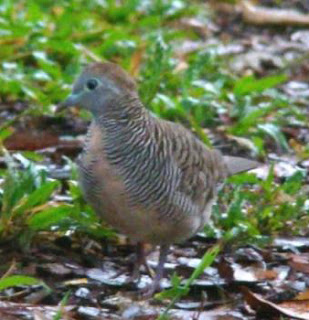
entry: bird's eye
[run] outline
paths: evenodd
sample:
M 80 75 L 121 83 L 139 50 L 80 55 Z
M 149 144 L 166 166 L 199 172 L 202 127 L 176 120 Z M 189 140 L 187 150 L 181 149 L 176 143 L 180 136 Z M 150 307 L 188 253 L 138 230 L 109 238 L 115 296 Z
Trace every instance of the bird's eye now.
M 98 85 L 99 84 L 97 80 L 95 79 L 89 79 L 86 83 L 86 87 L 90 90 L 94 90 Z

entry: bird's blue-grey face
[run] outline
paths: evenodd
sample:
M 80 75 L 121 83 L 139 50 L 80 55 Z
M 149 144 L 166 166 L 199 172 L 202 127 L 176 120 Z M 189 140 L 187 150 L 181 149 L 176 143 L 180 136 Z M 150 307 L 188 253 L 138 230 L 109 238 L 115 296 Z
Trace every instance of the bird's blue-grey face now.
M 108 78 L 103 75 L 94 75 L 87 73 L 83 73 L 77 80 L 74 84 L 72 92 L 66 100 L 60 104 L 60 108 L 62 109 L 66 107 L 75 106 L 87 109 L 93 113 L 102 112 L 104 111 L 104 106 L 111 101 L 121 94 L 121 89 L 112 81 L 114 80 Z
M 108 63 L 94 63 L 86 67 L 75 83 L 71 94 L 65 101 L 60 104 L 60 110 L 64 109 L 65 107 L 76 106 L 87 109 L 96 115 L 104 113 L 108 107 L 112 107 L 118 103 L 120 99 L 124 99 L 129 96 L 137 95 L 136 87 L 134 79 L 119 66 L 117 64 L 106 62 Z

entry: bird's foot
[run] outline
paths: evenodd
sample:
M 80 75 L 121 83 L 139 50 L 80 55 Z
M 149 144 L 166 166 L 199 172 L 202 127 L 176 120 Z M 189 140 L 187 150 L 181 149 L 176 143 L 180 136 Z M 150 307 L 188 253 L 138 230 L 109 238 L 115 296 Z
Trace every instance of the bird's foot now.
M 142 299 L 148 299 L 152 297 L 156 292 L 160 291 L 160 281 L 157 281 L 157 279 L 154 279 L 152 282 L 140 291 L 140 295 Z
M 133 269 L 130 276 L 127 278 L 126 282 L 126 286 L 129 288 L 136 290 L 137 288 L 137 284 L 140 282 L 141 278 L 141 273 L 140 269 L 142 265 L 143 266 L 145 270 L 146 274 L 148 274 L 152 279 L 154 276 L 154 272 L 149 266 L 146 259 L 146 256 L 143 243 L 139 242 L 136 247 L 136 253 L 128 259 Z M 121 272 L 122 275 L 125 272 Z
M 127 282 L 132 284 L 136 284 L 140 281 L 141 275 L 141 273 L 139 269 L 139 265 L 138 268 L 135 264 L 134 269 L 132 273 L 129 277 L 127 281 Z

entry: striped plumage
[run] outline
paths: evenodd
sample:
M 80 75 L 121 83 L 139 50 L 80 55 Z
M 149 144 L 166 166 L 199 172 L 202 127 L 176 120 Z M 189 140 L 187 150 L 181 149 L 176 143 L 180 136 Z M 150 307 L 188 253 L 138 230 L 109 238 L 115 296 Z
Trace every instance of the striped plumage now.
M 142 105 L 137 94 L 134 82 L 118 65 L 107 63 L 105 64 L 94 64 L 87 67 L 74 85 L 73 93 L 63 105 L 77 105 L 89 109 L 93 114 L 94 118 L 88 133 L 84 151 L 79 160 L 81 186 L 87 199 L 99 215 L 116 228 L 138 242 L 147 242 L 160 245 L 164 248 L 158 274 L 150 292 L 157 288 L 167 250 L 169 244 L 185 240 L 201 229 L 208 221 L 216 194 L 216 184 L 230 174 L 250 169 L 256 166 L 256 162 L 236 158 L 237 165 L 230 166 L 228 158 L 222 156 L 220 152 L 208 149 L 190 132 L 180 125 L 156 118 Z

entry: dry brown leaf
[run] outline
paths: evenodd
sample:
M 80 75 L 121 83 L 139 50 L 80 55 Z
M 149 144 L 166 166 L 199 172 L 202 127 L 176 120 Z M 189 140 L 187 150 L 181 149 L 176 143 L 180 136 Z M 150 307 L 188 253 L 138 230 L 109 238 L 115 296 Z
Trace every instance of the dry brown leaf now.
M 279 304 L 279 306 L 284 308 L 293 309 L 294 312 L 297 312 L 301 314 L 305 314 L 309 316 L 309 300 L 292 300 L 290 301 L 286 301 L 282 303 Z
M 130 63 L 130 66 L 129 71 L 130 69 L 130 74 L 134 77 L 136 77 L 139 73 L 140 67 L 145 50 L 145 47 L 141 47 L 140 49 L 136 50 L 132 56 Z
M 227 259 L 222 259 L 219 265 L 218 264 L 218 269 L 220 276 L 229 281 L 244 282 L 256 282 L 268 280 L 275 280 L 278 276 L 278 272 L 274 270 L 270 270 L 254 267 L 244 267 L 237 263 L 232 263 L 226 260 Z
M 8 270 L 2 275 L 0 279 L 3 279 L 11 275 L 16 269 L 16 261 L 14 258 Z
M 277 278 L 278 274 L 278 272 L 274 270 L 271 270 L 265 269 L 256 268 L 251 270 L 254 272 L 255 276 L 258 280 L 273 280 Z
M 46 273 L 53 275 L 57 275 L 57 277 L 66 277 L 72 274 L 72 270 L 69 268 L 60 263 L 47 263 L 40 265 L 40 271 Z
M 288 203 L 286 202 L 294 203 L 296 197 L 294 197 L 288 194 L 282 190 L 278 190 L 280 191 L 276 194 L 274 201 L 275 200 L 277 204 Z
M 75 46 L 85 57 L 89 58 L 93 61 L 102 63 L 103 61 L 101 57 L 100 57 L 90 50 L 83 45 L 79 43 L 80 44 L 76 44 Z
M 178 21 L 177 20 L 176 27 L 177 27 L 181 29 L 188 30 L 192 30 L 198 35 L 202 38 L 206 38 L 211 32 L 211 23 L 206 24 L 198 19 L 196 18 L 183 18 Z M 212 28 L 214 28 L 213 25 Z
M 79 278 L 81 279 L 76 279 L 70 280 L 63 282 L 64 285 L 69 286 L 78 286 L 88 284 L 89 282 L 87 278 Z
M 235 4 L 232 4 L 224 2 L 212 0 L 209 3 L 212 9 L 216 10 L 229 15 L 232 14 L 239 13 L 237 14 L 241 13 L 241 9 L 239 5 Z
M 256 148 L 253 142 L 250 140 L 246 138 L 232 135 L 231 134 L 227 134 L 226 137 L 231 140 L 234 141 L 240 146 L 250 150 L 256 151 Z
M 34 310 L 33 314 L 34 320 L 47 320 L 47 319 L 44 315 L 40 310 Z
M 242 318 L 241 314 L 237 311 L 231 310 L 225 307 L 221 307 L 221 308 L 199 312 L 194 311 L 180 310 L 173 309 L 170 313 L 171 315 L 171 319 L 184 320 L 190 319 L 207 320 L 235 320 L 240 319 Z M 149 319 L 147 318 L 142 318 L 145 319 Z
M 303 255 L 291 255 L 289 261 L 289 265 L 296 271 L 304 273 L 309 274 L 309 259 L 308 255 L 307 255 L 301 254 Z
M 4 142 L 4 146 L 9 150 L 37 150 L 50 147 L 55 146 L 59 144 L 59 138 L 56 134 L 51 132 L 46 131 L 28 130 L 21 130 L 15 132 L 7 138 Z
M 295 300 L 309 300 L 309 289 L 307 289 L 307 290 L 298 294 L 295 298 Z
M 252 292 L 247 288 L 243 286 L 243 291 L 246 302 L 250 305 L 251 308 L 257 311 L 257 313 L 267 315 L 267 319 L 271 319 L 273 317 L 278 317 L 282 316 L 291 317 L 295 319 L 305 320 L 309 320 L 308 304 L 305 312 L 303 307 L 303 305 L 301 309 L 297 300 L 295 303 L 288 302 L 284 304 L 276 304 L 269 301 Z
M 288 10 L 275 8 L 270 8 L 259 6 L 252 5 L 249 1 L 243 0 L 240 4 L 244 21 L 245 21 L 251 24 L 257 24 L 261 25 L 268 24 L 291 25 L 309 25 L 309 14 L 303 14 L 294 10 Z
M 187 69 L 188 68 L 188 64 L 184 61 L 180 61 L 177 65 L 174 70 L 175 73 L 178 73 L 182 71 Z
M 16 315 L 20 319 L 21 314 L 25 316 L 32 320 L 34 314 L 36 315 L 36 319 L 53 320 L 55 313 L 57 313 L 59 309 L 59 306 L 39 305 L 35 305 L 24 303 L 16 303 L 5 301 L 0 301 L 0 315 L 1 319 L 11 319 L 8 317 Z M 72 310 L 76 307 L 71 305 L 67 305 L 61 307 L 63 314 L 61 319 L 65 320 L 66 319 L 72 319 Z

